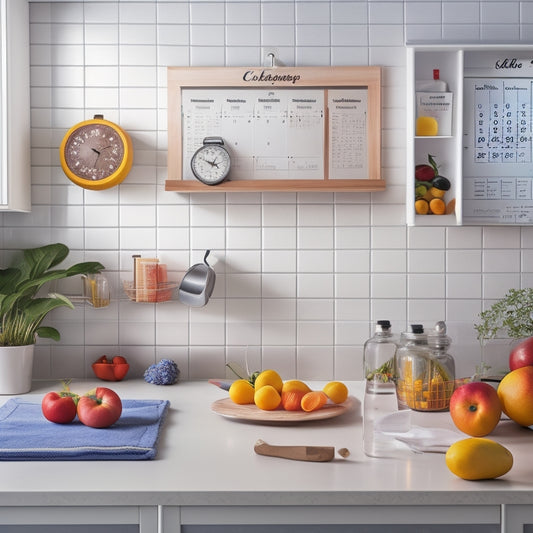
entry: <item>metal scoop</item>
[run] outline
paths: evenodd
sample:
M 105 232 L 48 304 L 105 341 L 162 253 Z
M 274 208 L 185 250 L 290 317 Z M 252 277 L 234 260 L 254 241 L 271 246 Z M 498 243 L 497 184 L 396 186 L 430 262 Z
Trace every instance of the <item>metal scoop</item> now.
M 207 258 L 211 251 L 207 249 L 202 263 L 198 263 L 189 268 L 181 282 L 178 291 L 178 297 L 181 302 L 192 307 L 202 307 L 206 305 L 213 291 L 216 279 L 216 275 L 213 269 L 207 262 Z

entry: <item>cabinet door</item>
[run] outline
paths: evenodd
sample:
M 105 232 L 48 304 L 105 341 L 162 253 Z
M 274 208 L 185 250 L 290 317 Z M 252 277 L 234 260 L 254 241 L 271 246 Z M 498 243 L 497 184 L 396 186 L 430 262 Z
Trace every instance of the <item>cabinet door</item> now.
M 158 533 L 158 511 L 156 506 L 114 506 L 96 507 L 92 506 L 72 507 L 0 507 L 0 533 Z
M 187 506 L 179 508 L 163 507 L 161 529 L 162 533 L 322 533 L 409 533 L 446 533 L 452 530 L 458 533 L 500 533 L 500 506 L 436 506 L 432 505 L 408 506 L 293 506 L 275 507 L 261 506 L 191 507 Z
M 31 211 L 30 123 L 29 70 L 29 4 L 27 0 L 0 0 L 0 168 L 0 211 Z
M 504 505 L 504 528 L 501 530 L 507 533 L 533 533 L 533 505 Z

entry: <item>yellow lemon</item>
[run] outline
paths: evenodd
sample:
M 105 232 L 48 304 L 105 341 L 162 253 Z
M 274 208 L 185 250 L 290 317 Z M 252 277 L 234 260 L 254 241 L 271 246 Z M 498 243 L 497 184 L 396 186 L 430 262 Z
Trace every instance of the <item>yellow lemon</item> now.
M 432 117 L 426 116 L 421 116 L 416 119 L 416 136 L 438 136 L 438 123 L 436 119 Z
M 302 381 L 298 380 L 288 380 L 284 382 L 283 381 L 282 392 L 294 392 L 292 391 L 304 392 L 306 393 L 311 391 L 311 388 L 307 384 Z
M 324 386 L 323 390 L 330 400 L 336 404 L 340 404 L 344 402 L 348 397 L 348 389 L 344 383 L 337 381 L 332 381 Z
M 246 379 L 240 379 L 233 382 L 230 387 L 228 392 L 230 398 L 234 403 L 242 405 L 254 403 L 254 388 Z
M 279 394 L 281 393 L 283 384 L 282 378 L 280 376 L 275 370 L 268 369 L 261 372 L 257 377 L 254 384 L 255 389 L 258 390 L 264 386 L 269 385 L 273 386 Z
M 446 463 L 451 472 L 463 479 L 472 480 L 490 479 L 499 477 L 505 474 L 512 468 L 513 462 L 513 457 L 511 453 L 508 449 L 496 442 L 490 439 L 473 437 L 458 441 L 451 445 L 448 449 L 445 456 Z
M 265 385 L 260 388 L 255 390 L 254 399 L 255 405 L 259 408 L 263 410 L 274 410 L 278 408 L 281 402 L 281 397 L 278 391 L 271 385 Z

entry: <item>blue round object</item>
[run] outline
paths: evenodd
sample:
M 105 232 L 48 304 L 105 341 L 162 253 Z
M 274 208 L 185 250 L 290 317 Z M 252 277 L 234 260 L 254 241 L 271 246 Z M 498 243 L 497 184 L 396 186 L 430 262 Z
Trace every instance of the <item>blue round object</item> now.
M 173 360 L 167 359 L 162 359 L 159 363 L 151 365 L 144 373 L 144 378 L 146 382 L 158 385 L 170 385 L 177 382 L 180 372 L 177 365 Z

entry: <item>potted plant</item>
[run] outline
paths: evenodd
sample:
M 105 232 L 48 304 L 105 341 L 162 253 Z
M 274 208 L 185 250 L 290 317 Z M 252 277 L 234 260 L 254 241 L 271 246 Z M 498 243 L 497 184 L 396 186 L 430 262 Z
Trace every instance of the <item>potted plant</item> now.
M 479 315 L 481 321 L 473 325 L 475 329 L 483 351 L 487 351 L 488 341 L 492 340 L 503 339 L 509 349 L 509 340 L 511 345 L 524 338 L 533 336 L 533 288 L 526 288 L 522 289 L 510 289 L 503 298 L 499 299 Z M 493 365 L 488 364 L 484 355 L 482 364 L 483 368 L 481 373 L 485 373 L 489 369 L 497 375 L 505 371 L 499 363 L 495 369 Z M 501 352 L 500 347 L 495 347 L 496 356 Z M 506 365 L 509 352 L 506 348 L 505 359 Z
M 48 282 L 81 274 L 97 273 L 105 268 L 98 262 L 86 262 L 73 265 L 68 268 L 54 268 L 64 261 L 69 253 L 68 247 L 60 242 L 35 248 L 23 250 L 23 255 L 14 265 L 6 269 L 0 269 L 0 394 L 16 394 L 29 391 L 31 387 L 31 373 L 33 362 L 33 349 L 37 337 L 48 338 L 58 341 L 61 335 L 55 327 L 41 325 L 47 314 L 54 309 L 63 306 L 74 308 L 73 304 L 66 296 L 56 293 L 41 297 L 38 293 L 42 286 Z M 9 370 L 15 371 L 15 376 L 9 376 Z

